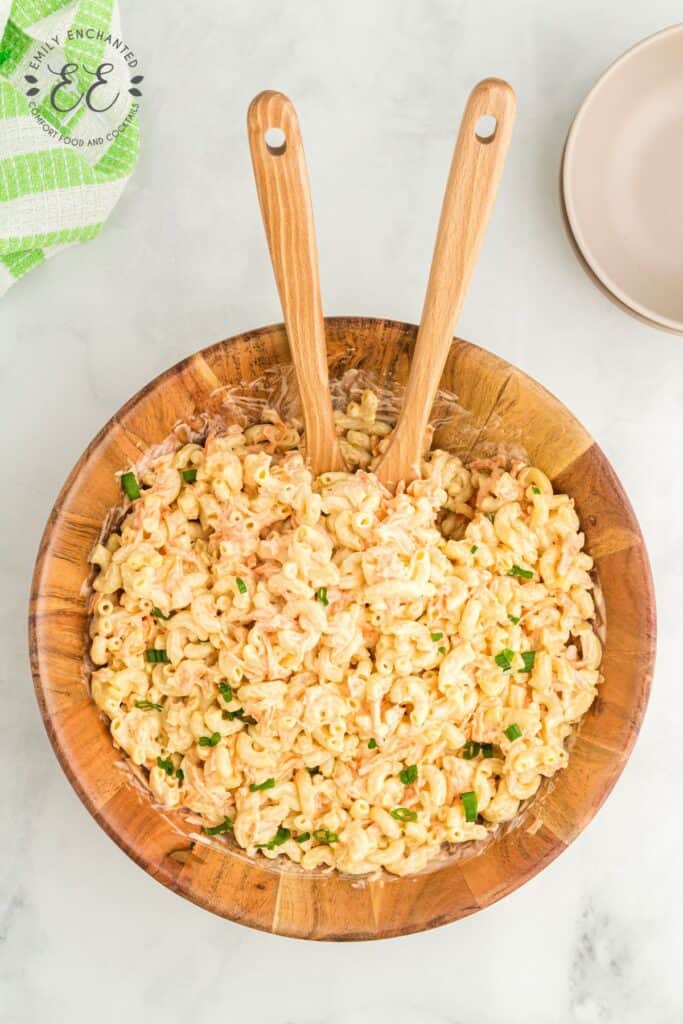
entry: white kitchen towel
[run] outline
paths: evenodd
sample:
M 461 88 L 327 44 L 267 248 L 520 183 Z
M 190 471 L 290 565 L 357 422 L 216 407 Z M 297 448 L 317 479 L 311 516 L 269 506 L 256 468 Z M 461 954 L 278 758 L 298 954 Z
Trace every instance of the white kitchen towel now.
M 94 238 L 101 230 L 133 170 L 139 153 L 138 102 L 142 75 L 137 74 L 137 60 L 121 36 L 117 0 L 12 0 L 0 0 L 0 296 L 21 276 L 67 246 Z

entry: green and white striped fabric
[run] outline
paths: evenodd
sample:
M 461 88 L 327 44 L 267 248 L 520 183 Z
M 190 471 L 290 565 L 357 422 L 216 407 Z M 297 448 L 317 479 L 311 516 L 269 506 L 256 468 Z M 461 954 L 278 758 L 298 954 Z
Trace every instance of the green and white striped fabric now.
M 12 0 L 0 0 L 0 296 L 21 276 L 67 246 L 97 237 L 135 167 L 139 150 L 138 120 L 129 90 L 128 68 L 123 60 L 116 63 L 110 82 L 119 87 L 122 98 L 115 111 L 94 114 L 83 102 L 75 112 L 58 113 L 48 101 L 49 91 L 29 105 L 27 76 L 35 65 L 36 55 L 42 49 L 55 69 L 69 61 L 92 68 L 108 58 L 106 36 L 121 37 L 117 0 Z M 49 132 L 50 125 L 66 137 L 103 138 L 102 144 L 75 148 Z M 121 121 L 125 116 L 127 128 L 107 143 L 106 138 Z M 78 71 L 78 84 L 84 92 L 88 84 Z

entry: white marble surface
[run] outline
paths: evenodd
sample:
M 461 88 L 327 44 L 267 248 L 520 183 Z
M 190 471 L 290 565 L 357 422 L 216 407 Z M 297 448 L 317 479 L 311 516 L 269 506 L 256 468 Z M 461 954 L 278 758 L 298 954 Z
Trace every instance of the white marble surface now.
M 144 150 L 136 173 L 100 240 L 64 253 L 14 287 L 0 305 L 3 518 L 0 597 L 2 690 L 0 912 L 0 1020 L 5 1024 L 246 1019 L 263 1024 L 675 1024 L 683 1018 L 680 852 L 683 841 L 680 795 L 683 697 L 681 693 L 683 493 L 679 440 L 683 426 L 683 340 L 644 326 L 616 310 L 585 278 L 564 237 L 557 201 L 558 166 L 566 128 L 584 93 L 609 61 L 629 45 L 681 16 L 678 0 L 549 3 L 545 0 L 374 0 L 261 0 L 257 3 L 200 0 L 190 7 L 122 0 L 125 34 L 145 64 Z M 178 358 L 217 339 L 280 318 L 253 187 L 244 127 L 246 104 L 263 87 L 283 88 L 299 105 L 314 190 L 326 311 L 418 318 L 443 186 L 465 91 L 485 74 L 502 74 L 518 89 L 518 122 L 500 199 L 461 322 L 461 332 L 531 372 L 572 408 L 603 446 L 630 494 L 649 544 L 658 593 L 660 638 L 656 683 L 641 737 L 619 784 L 593 824 L 564 855 L 528 885 L 484 913 L 431 933 L 377 944 L 315 945 L 264 935 L 224 922 L 169 893 L 128 860 L 92 821 L 65 780 L 46 739 L 34 701 L 26 651 L 26 608 L 32 565 L 45 519 L 67 471 L 101 424 L 139 387 Z

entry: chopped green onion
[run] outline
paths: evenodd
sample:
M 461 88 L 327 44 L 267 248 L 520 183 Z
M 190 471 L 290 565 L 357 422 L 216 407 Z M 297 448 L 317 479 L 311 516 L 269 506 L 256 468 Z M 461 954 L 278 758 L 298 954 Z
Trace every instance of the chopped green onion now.
M 159 619 L 167 621 L 174 615 L 174 611 L 172 611 L 166 616 L 158 607 L 154 606 L 151 610 L 152 615 Z
M 417 821 L 417 813 L 404 807 L 398 807 L 391 811 L 390 813 L 393 818 L 402 822 L 412 822 Z
M 475 741 L 469 740 L 465 745 L 463 752 L 463 758 L 466 760 L 471 760 L 479 754 L 481 748 L 479 743 Z
M 308 841 L 311 837 L 311 833 L 307 831 L 302 833 L 295 837 L 295 841 L 298 843 L 302 843 Z
M 182 768 L 178 768 L 176 772 L 176 776 L 181 783 L 184 781 L 184 772 Z
M 514 652 L 507 648 L 505 648 L 497 654 L 494 659 L 497 665 L 505 672 L 509 671 L 511 669 Z
M 493 743 L 485 743 L 481 745 L 481 753 L 484 758 L 491 758 L 494 756 L 493 747 Z
M 492 523 L 494 522 L 495 513 L 485 513 L 485 517 Z
M 173 775 L 174 771 L 174 766 L 170 759 L 164 760 L 158 755 L 156 759 L 157 766 L 161 769 L 166 772 L 167 775 Z
M 509 621 L 516 625 L 520 622 L 520 618 L 519 616 L 515 616 L 510 614 L 508 617 Z
M 235 582 L 237 587 L 238 591 L 242 594 L 246 593 L 248 588 L 242 578 L 237 577 Z
M 214 732 L 209 736 L 200 736 L 198 742 L 200 746 L 212 747 L 216 745 L 220 742 L 221 736 L 220 732 Z
M 321 770 L 319 766 L 315 766 L 313 767 L 307 767 L 307 771 L 312 777 L 321 773 Z
M 170 663 L 170 658 L 165 650 L 153 648 L 145 650 L 145 657 L 148 663 Z
M 378 745 L 375 739 L 371 737 L 368 741 L 367 745 L 368 749 L 377 749 Z
M 327 594 L 327 587 L 320 587 L 316 592 L 315 598 L 324 606 L 328 606 L 329 602 Z
M 438 649 L 438 653 L 442 654 L 442 655 L 446 654 L 446 648 L 442 646 L 441 645 Z
M 231 686 L 227 683 L 223 682 L 219 684 L 219 688 L 221 696 L 227 703 L 231 702 L 233 699 L 233 692 Z
M 431 633 L 430 634 L 431 640 L 435 642 L 440 640 L 443 639 L 443 632 L 433 632 Z
M 418 776 L 418 767 L 414 764 L 402 770 L 399 774 L 400 781 L 405 785 L 409 785 L 415 782 Z
M 129 499 L 134 500 L 140 497 L 140 488 L 136 477 L 133 472 L 126 472 L 121 477 L 121 482 L 122 488 Z
M 534 485 L 533 487 L 532 485 L 532 492 L 539 495 L 542 493 L 541 492 L 540 488 Z
M 470 553 L 474 555 L 478 549 L 478 545 L 474 544 L 470 549 Z
M 510 569 L 507 574 L 509 576 L 518 577 L 526 579 L 531 579 L 534 575 L 532 571 L 526 570 L 521 568 L 515 564 Z
M 141 710 L 146 710 L 144 711 L 152 710 L 160 712 L 163 710 L 161 705 L 145 700 L 135 701 L 135 707 Z
M 204 827 L 203 832 L 207 835 L 212 836 L 231 831 L 233 830 L 233 823 L 227 816 L 222 823 L 216 826 L 210 828 Z
M 461 794 L 461 799 L 465 813 L 465 818 L 466 822 L 475 822 L 477 817 L 477 809 L 478 807 L 476 794 L 473 790 L 465 793 Z
M 197 474 L 197 470 L 193 468 L 182 470 L 183 480 L 188 483 L 192 483 L 196 481 Z
M 246 725 L 257 725 L 257 720 L 251 716 L 245 715 L 244 708 L 240 708 L 232 712 L 224 710 L 223 715 L 226 719 L 231 721 L 235 719 L 238 719 Z
M 274 788 L 275 784 L 275 779 L 272 777 L 267 779 L 263 782 L 259 784 L 250 784 L 250 791 L 253 792 L 261 791 L 269 789 Z
M 513 723 L 503 730 L 505 735 L 511 742 L 515 740 L 522 736 L 521 728 L 515 723 Z
M 288 828 L 280 826 L 277 830 L 276 835 L 268 843 L 254 844 L 259 848 L 263 848 L 271 850 L 287 841 L 291 836 L 291 832 Z
M 331 844 L 339 841 L 337 833 L 322 828 L 313 831 L 313 836 L 318 842 L 326 844 Z
M 525 673 L 529 673 L 533 670 L 536 655 L 536 651 L 529 651 L 527 652 L 522 652 L 521 655 L 524 665 L 524 667 L 521 671 Z

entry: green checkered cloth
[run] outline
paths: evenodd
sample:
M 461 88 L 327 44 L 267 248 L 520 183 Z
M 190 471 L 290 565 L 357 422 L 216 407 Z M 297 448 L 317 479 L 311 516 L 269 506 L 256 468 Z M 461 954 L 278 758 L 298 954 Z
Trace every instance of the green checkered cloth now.
M 57 113 L 49 101 L 50 86 L 59 80 L 53 73 L 69 61 L 79 66 L 74 75 L 80 93 L 93 81 L 82 68 L 95 68 L 109 57 L 106 35 L 121 39 L 117 0 L 13 0 L 7 13 L 5 0 L 0 1 L 0 296 L 21 276 L 67 246 L 97 237 L 133 170 L 139 153 L 138 115 L 131 110 L 129 69 L 123 60 L 117 60 L 110 81 L 114 89 L 120 87 L 121 98 L 114 111 L 95 113 L 83 102 L 71 113 Z M 57 134 L 70 138 L 104 138 L 103 144 L 77 147 L 64 142 Z M 32 85 L 27 75 L 42 88 L 32 101 L 26 94 Z M 126 118 L 126 128 L 109 141 L 105 138 Z M 65 107 L 71 94 L 65 88 Z M 42 52 L 36 71 L 36 54 Z M 50 125 L 59 131 L 50 133 Z

